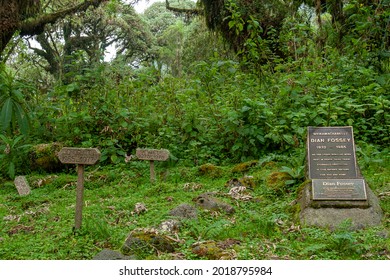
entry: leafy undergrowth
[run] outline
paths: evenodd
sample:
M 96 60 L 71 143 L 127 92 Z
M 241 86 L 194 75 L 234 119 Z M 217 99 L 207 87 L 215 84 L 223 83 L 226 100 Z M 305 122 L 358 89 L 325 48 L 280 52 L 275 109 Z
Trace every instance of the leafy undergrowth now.
M 379 196 L 384 215 L 382 226 L 355 231 L 348 230 L 348 221 L 334 231 L 313 227 L 304 227 L 298 223 L 296 206 L 297 190 L 303 179 L 297 176 L 278 188 L 273 188 L 269 178 L 271 173 L 286 170 L 280 162 L 274 161 L 251 163 L 246 166 L 230 166 L 218 167 L 210 165 L 201 167 L 188 167 L 182 166 L 166 167 L 160 163 L 156 164 L 157 181 L 153 184 L 149 181 L 149 166 L 147 162 L 138 162 L 134 161 L 127 164 L 119 164 L 115 166 L 89 166 L 85 173 L 85 187 L 82 228 L 76 232 L 73 231 L 75 210 L 75 192 L 77 177 L 74 170 L 64 173 L 47 175 L 31 174 L 27 177 L 33 192 L 27 196 L 19 196 L 12 182 L 3 182 L 0 188 L 0 259 L 90 259 L 104 248 L 120 251 L 127 236 L 135 229 L 157 227 L 162 222 L 170 218 L 168 213 L 175 207 L 184 203 L 196 206 L 193 200 L 200 194 L 211 192 L 219 194 L 219 199 L 233 206 L 235 210 L 234 214 L 221 211 L 211 211 L 198 208 L 198 219 L 184 222 L 176 233 L 171 236 L 178 244 L 174 253 L 154 252 L 144 255 L 146 259 L 197 259 L 208 258 L 194 253 L 193 244 L 204 241 L 231 242 L 230 258 L 247 260 L 256 259 L 390 259 L 389 239 L 390 187 L 388 182 L 390 178 L 389 170 L 378 163 L 370 163 L 363 172 L 372 189 Z M 246 197 L 233 197 L 228 195 L 228 182 L 234 178 L 242 178 L 246 175 L 250 181 Z M 146 207 L 147 211 L 136 211 L 135 206 L 139 202 Z

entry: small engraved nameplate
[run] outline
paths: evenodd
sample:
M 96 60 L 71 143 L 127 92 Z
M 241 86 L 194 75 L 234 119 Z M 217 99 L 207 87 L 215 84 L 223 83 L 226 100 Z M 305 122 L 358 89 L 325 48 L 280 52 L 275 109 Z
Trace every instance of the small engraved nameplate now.
M 366 190 L 365 183 L 364 179 L 312 179 L 312 192 L 313 200 L 367 200 L 367 195 Z

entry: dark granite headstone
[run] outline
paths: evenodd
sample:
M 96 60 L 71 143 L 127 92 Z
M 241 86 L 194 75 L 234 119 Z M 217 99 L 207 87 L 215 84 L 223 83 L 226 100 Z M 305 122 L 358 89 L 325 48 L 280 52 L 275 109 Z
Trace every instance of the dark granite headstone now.
M 308 137 L 307 141 L 309 168 L 309 178 L 314 179 L 323 179 L 321 178 L 332 179 L 357 178 L 357 173 L 355 153 L 355 147 L 353 137 L 352 127 L 308 127 Z
M 308 165 L 308 173 L 309 179 L 312 179 L 312 184 L 313 200 L 367 200 L 366 189 L 365 183 L 363 178 L 359 178 L 355 152 L 355 148 L 352 127 L 308 127 L 307 145 Z
M 356 161 L 354 140 L 352 127 L 347 126 L 345 127 L 308 127 L 307 144 L 307 176 L 310 181 L 301 191 L 299 200 L 300 204 L 300 219 L 303 224 L 335 228 L 341 223 L 347 219 L 351 220 L 353 228 L 361 228 L 380 224 L 382 213 L 378 200 L 375 196 L 362 176 Z

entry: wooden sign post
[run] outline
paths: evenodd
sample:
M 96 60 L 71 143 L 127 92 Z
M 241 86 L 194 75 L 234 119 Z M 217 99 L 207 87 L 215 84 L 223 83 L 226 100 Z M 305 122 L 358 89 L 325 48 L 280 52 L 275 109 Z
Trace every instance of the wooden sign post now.
M 160 161 L 166 161 L 169 157 L 169 151 L 164 149 L 160 150 L 154 149 L 137 149 L 136 151 L 136 155 L 138 159 L 145 160 L 149 160 L 150 164 L 150 179 L 152 183 L 156 181 L 154 166 L 154 162 L 155 160 Z
M 83 198 L 84 186 L 84 165 L 93 165 L 99 160 L 101 155 L 99 150 L 95 148 L 69 148 L 65 147 L 58 153 L 58 157 L 62 164 L 77 164 L 77 171 L 78 175 L 76 195 L 76 204 L 75 225 L 75 229 L 79 229 L 81 227 L 82 219 Z

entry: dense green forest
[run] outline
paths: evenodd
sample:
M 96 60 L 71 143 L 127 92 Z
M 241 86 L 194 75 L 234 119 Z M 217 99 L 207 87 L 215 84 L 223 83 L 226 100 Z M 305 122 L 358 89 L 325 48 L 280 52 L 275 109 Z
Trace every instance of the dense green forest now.
M 280 188 L 259 192 L 283 212 L 304 179 L 306 136 L 308 126 L 353 126 L 359 164 L 375 192 L 382 195 L 381 203 L 385 213 L 384 226 L 387 233 L 389 224 L 390 102 L 390 0 L 353 0 L 349 1 L 289 0 L 230 0 L 168 1 L 154 3 L 141 14 L 136 13 L 132 5 L 137 1 L 109 0 L 105 1 L 51 0 L 32 1 L 0 0 L 0 20 L 0 188 L 4 198 L 0 203 L 2 214 L 7 215 L 12 204 L 35 204 L 32 198 L 18 198 L 10 182 L 18 175 L 28 175 L 31 180 L 37 182 L 56 174 L 63 178 L 49 185 L 50 189 L 64 191 L 73 170 L 59 163 L 54 154 L 62 147 L 92 147 L 100 149 L 101 157 L 98 174 L 90 189 L 107 184 L 123 184 L 123 177 L 135 183 L 140 194 L 142 182 L 148 184 L 148 166 L 131 159 L 137 148 L 169 149 L 170 160 L 156 167 L 161 170 L 172 168 L 171 177 L 164 183 L 161 175 L 157 186 L 151 187 L 158 193 L 165 188 L 168 193 L 175 187 L 168 185 L 171 179 L 176 185 L 183 180 L 195 180 L 200 169 L 204 186 L 210 183 L 210 178 L 225 181 L 234 175 L 223 172 L 240 163 L 257 162 L 255 168 L 263 168 L 267 163 L 275 162 L 274 168 L 290 175 L 281 193 Z M 374 256 L 367 253 L 370 249 L 353 246 L 359 237 L 343 231 L 326 238 L 325 232 L 306 231 L 310 243 L 318 242 L 313 236 L 320 235 L 324 243 L 308 248 L 306 253 L 295 253 L 302 249 L 299 244 L 290 254 L 286 248 L 279 253 L 257 255 L 248 249 L 240 258 L 269 258 L 273 255 L 309 258 L 318 249 L 317 258 L 376 258 L 389 258 L 388 240 L 378 245 L 372 239 L 373 232 L 365 233 L 367 238 L 376 244 Z M 117 234 L 110 242 L 103 222 L 89 227 L 98 232 L 88 249 L 92 253 L 103 247 L 116 248 L 124 233 Z M 254 219 L 254 223 L 264 229 L 262 234 L 271 239 L 270 232 L 279 225 Z M 87 258 L 92 255 L 74 253 L 67 255 L 62 251 L 58 258 Z M 11 247 L 0 258 L 16 258 Z M 205 222 L 202 238 L 212 234 Z M 264 185 L 267 181 L 256 177 L 256 184 Z M 218 228 L 228 223 L 226 219 L 214 226 Z M 272 220 L 293 219 L 282 215 Z M 87 244 L 88 232 L 80 236 Z M 36 185 L 37 193 L 42 193 L 41 184 Z M 17 18 L 7 13 L 18 10 Z M 341 256 L 331 250 L 345 251 Z M 0 245 L 8 239 L 0 236 Z M 34 195 L 38 201 L 45 203 L 40 196 Z M 108 241 L 102 245 L 95 238 Z M 34 258 L 51 258 L 37 254 Z M 292 227 L 292 235 L 299 231 Z M 189 229 L 195 231 L 194 225 L 189 225 Z

